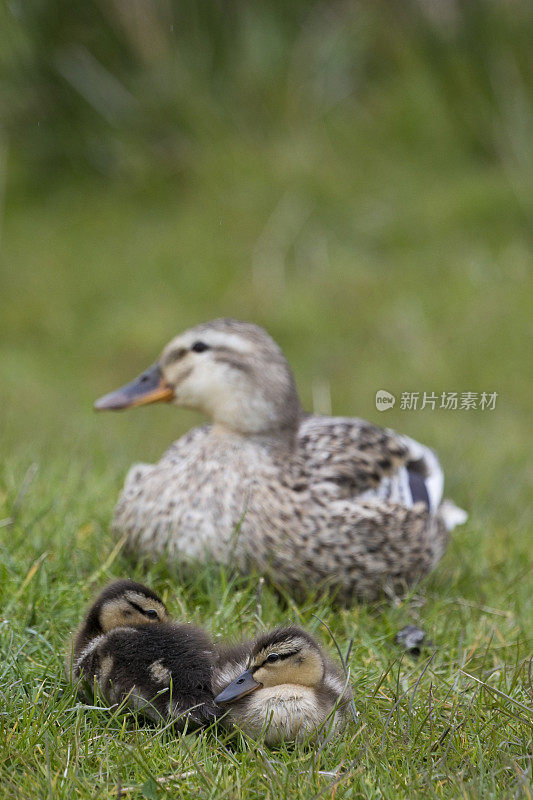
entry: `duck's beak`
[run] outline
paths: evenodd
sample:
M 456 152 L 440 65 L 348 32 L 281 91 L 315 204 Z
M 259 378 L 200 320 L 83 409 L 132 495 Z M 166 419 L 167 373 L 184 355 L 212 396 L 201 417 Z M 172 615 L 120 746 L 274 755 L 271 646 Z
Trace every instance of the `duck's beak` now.
M 174 391 L 164 380 L 159 364 L 154 364 L 130 383 L 98 399 L 94 405 L 95 410 L 116 410 L 158 402 L 170 402 L 174 397 Z
M 252 670 L 249 669 L 244 672 L 224 689 L 220 694 L 215 697 L 215 702 L 220 704 L 223 703 L 228 703 L 238 699 L 254 691 L 263 685 L 255 680 L 252 675 Z

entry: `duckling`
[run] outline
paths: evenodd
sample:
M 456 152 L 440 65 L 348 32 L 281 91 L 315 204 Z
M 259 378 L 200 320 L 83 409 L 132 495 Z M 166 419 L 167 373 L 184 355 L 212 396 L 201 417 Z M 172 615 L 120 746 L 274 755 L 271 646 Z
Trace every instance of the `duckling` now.
M 339 670 L 325 655 L 315 639 L 303 629 L 295 626 L 277 628 L 258 637 L 254 642 L 243 645 L 235 651 L 225 651 L 219 654 L 213 675 L 215 702 L 228 710 L 221 722 L 227 726 L 235 725 L 252 737 L 263 736 L 268 745 L 276 745 L 283 741 L 301 741 L 313 734 L 326 735 L 342 731 L 348 720 L 352 692 Z M 246 667 L 240 674 L 234 675 L 239 667 Z M 233 678 L 228 686 L 228 677 Z
M 191 625 L 173 623 L 169 618 L 166 607 L 158 595 L 147 587 L 130 580 L 118 580 L 106 587 L 94 602 L 75 636 L 66 660 L 67 677 L 73 681 L 78 681 L 83 694 L 91 699 L 95 682 L 103 698 L 110 704 L 124 704 L 134 711 L 141 711 L 153 721 L 175 720 L 178 729 L 210 723 L 217 715 L 210 684 L 214 659 L 213 648 L 208 636 L 201 630 Z
M 136 464 L 128 474 L 114 514 L 113 529 L 119 536 L 126 535 L 132 550 L 174 560 L 186 558 L 236 564 L 243 572 L 253 567 L 298 596 L 309 586 L 325 586 L 341 602 L 376 599 L 382 592 L 399 593 L 433 569 L 444 552 L 451 528 L 466 520 L 466 514 L 449 501 L 442 501 L 443 473 L 434 451 L 409 438 L 359 419 L 305 414 L 302 410 L 291 370 L 279 346 L 261 327 L 231 319 L 219 319 L 193 327 L 167 344 L 156 364 L 131 383 L 97 400 L 96 409 L 121 409 L 162 401 L 203 412 L 213 424 L 194 429 L 174 443 L 156 465 Z

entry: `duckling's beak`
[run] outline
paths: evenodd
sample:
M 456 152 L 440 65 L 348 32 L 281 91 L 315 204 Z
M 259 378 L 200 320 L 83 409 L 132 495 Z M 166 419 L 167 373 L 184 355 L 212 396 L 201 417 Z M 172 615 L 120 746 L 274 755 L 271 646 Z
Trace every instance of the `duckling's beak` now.
M 165 382 L 161 369 L 158 364 L 154 364 L 130 383 L 98 399 L 94 405 L 95 410 L 117 410 L 161 401 L 168 402 L 174 398 L 174 390 Z
M 244 672 L 224 689 L 215 699 L 215 703 L 228 703 L 238 699 L 254 691 L 263 685 L 255 680 L 252 675 L 252 670 L 249 669 Z

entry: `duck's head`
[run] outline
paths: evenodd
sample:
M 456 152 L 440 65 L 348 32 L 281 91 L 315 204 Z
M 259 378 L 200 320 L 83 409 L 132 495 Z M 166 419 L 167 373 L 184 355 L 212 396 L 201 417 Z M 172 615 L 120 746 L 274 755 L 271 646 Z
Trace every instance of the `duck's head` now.
M 280 348 L 263 329 L 253 324 L 229 319 L 219 319 L 199 325 L 184 332 L 167 344 L 157 362 L 132 382 L 99 399 L 95 404 L 96 410 L 114 410 L 163 401 L 202 412 L 216 424 L 246 435 L 262 435 L 275 434 L 279 431 L 295 429 L 300 411 L 299 400 L 290 368 Z
M 118 627 L 163 622 L 168 619 L 167 609 L 157 594 L 147 587 L 139 583 L 129 580 L 118 580 L 106 587 L 98 597 L 89 610 L 86 620 L 86 632 L 92 636 L 106 633 Z
M 294 626 L 279 628 L 260 637 L 254 643 L 247 669 L 221 692 L 214 700 L 219 704 L 231 703 L 258 689 L 287 684 L 317 688 L 324 678 L 325 666 L 324 658 L 320 647 L 307 632 Z

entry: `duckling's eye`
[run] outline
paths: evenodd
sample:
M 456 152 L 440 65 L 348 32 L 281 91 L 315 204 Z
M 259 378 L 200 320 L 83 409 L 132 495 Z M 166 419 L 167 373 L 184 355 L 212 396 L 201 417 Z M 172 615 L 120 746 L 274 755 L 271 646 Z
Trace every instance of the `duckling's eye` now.
M 157 611 L 154 609 L 148 609 L 144 611 L 144 615 L 150 619 L 159 619 Z
M 209 349 L 209 347 L 205 342 L 201 341 L 196 341 L 191 347 L 191 351 L 199 353 Z
M 281 658 L 280 657 L 277 653 L 270 653 L 266 659 L 267 662 L 272 663 L 277 661 Z

